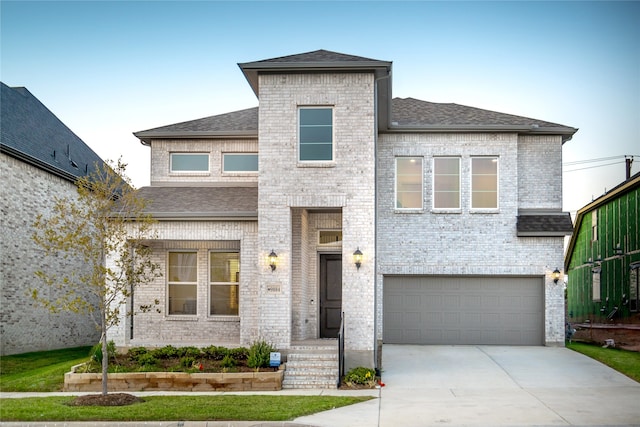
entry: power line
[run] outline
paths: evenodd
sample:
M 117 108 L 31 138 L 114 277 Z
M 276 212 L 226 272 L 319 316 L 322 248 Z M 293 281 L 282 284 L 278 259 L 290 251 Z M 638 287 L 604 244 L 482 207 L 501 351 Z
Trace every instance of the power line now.
M 589 166 L 581 168 L 574 169 L 568 170 L 564 170 L 565 173 L 583 170 L 595 168 L 608 166 L 612 165 L 616 165 L 626 163 L 623 161 L 617 161 L 619 162 L 614 162 L 601 165 Z
M 563 163 L 563 166 L 570 166 L 583 164 L 607 161 L 620 158 L 624 158 L 631 157 L 632 159 L 635 157 L 640 157 L 640 155 L 619 155 L 615 156 L 607 157 L 592 159 L 582 160 L 570 162 L 567 162 Z

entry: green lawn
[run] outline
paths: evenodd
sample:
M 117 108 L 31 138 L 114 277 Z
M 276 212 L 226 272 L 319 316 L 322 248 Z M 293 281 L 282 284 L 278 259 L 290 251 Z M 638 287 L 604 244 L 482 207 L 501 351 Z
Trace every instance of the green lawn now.
M 27 353 L 0 357 L 0 391 L 7 392 L 38 392 L 61 391 L 64 383 L 64 373 L 69 372 L 72 366 L 87 361 L 91 347 L 80 347 L 76 348 L 39 352 Z
M 567 343 L 567 348 L 583 354 L 596 360 L 610 367 L 636 381 L 640 383 L 640 353 L 611 348 L 603 348 L 597 345 L 588 344 L 577 342 Z
M 9 399 L 0 399 L 0 420 L 5 421 L 198 421 L 211 420 L 266 421 L 286 421 L 302 416 L 365 401 L 372 398 L 364 396 L 345 397 L 341 396 L 277 396 L 255 395 L 223 395 L 221 396 L 161 396 L 145 397 L 143 403 L 119 407 L 79 407 L 65 405 L 74 397 L 60 397 Z

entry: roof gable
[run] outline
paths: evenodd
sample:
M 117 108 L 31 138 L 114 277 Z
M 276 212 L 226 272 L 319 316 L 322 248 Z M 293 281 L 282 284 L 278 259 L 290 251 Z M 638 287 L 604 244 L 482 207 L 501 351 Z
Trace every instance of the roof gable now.
M 1 90 L 1 107 L 0 147 L 3 152 L 42 169 L 71 181 L 75 181 L 79 178 L 94 170 L 96 163 L 103 164 L 103 160 L 34 96 L 24 87 L 12 88 L 0 82 Z

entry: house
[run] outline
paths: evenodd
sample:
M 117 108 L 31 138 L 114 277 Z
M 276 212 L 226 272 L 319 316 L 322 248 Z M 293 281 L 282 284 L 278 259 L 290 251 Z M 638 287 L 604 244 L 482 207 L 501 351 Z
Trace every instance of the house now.
M 30 295 L 30 289 L 41 286 L 40 296 L 46 290 L 34 273 L 42 268 L 52 271 L 81 270 L 84 266 L 80 259 L 60 259 L 54 264 L 43 262 L 42 251 L 32 240 L 33 224 L 38 214 L 46 214 L 54 206 L 54 197 L 76 197 L 76 180 L 94 169 L 96 164 L 103 161 L 91 149 L 33 95 L 25 87 L 10 87 L 1 82 L 0 173 L 3 182 L 0 198 L 0 209 L 2 213 L 2 233 L 0 240 L 0 354 L 5 355 L 95 344 L 100 339 L 100 333 L 89 316 L 66 313 L 52 314 L 34 303 Z M 56 293 L 49 293 L 51 300 L 56 297 Z
M 640 234 L 638 218 L 640 211 L 640 173 L 637 173 L 579 210 L 575 222 L 575 230 L 571 238 L 565 259 L 565 270 L 568 274 L 567 297 L 568 319 L 574 323 L 589 322 L 593 324 L 628 323 L 640 324 Z
M 140 189 L 140 195 L 152 201 L 149 210 L 159 221 L 156 238 L 148 242 L 165 273 L 163 278 L 135 292 L 136 304 L 159 298 L 163 311 L 122 319 L 121 327 L 112 333 L 119 345 L 246 345 L 263 338 L 285 352 L 316 340 L 336 337 L 343 326 L 345 366 L 379 366 L 382 343 L 455 344 L 564 345 L 563 287 L 551 277 L 563 260 L 563 239 L 573 230 L 569 214 L 562 212 L 561 146 L 578 130 L 564 125 L 454 104 L 438 104 L 410 98 L 392 98 L 391 62 L 320 50 L 306 53 L 238 64 L 259 101 L 256 107 L 134 133 L 151 151 L 151 186 Z

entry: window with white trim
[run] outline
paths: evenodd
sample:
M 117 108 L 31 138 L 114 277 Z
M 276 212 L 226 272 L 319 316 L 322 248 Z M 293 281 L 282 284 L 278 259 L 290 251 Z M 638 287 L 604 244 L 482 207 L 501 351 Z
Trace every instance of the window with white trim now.
M 498 157 L 471 157 L 471 209 L 498 209 Z
M 601 301 L 601 268 L 597 268 L 592 270 L 592 301 L 597 302 Z
M 258 153 L 223 153 L 223 173 L 247 173 L 258 172 Z
M 209 172 L 209 153 L 170 153 L 170 172 Z
M 197 252 L 181 252 L 169 252 L 167 273 L 168 283 L 168 315 L 197 315 Z
M 460 209 L 461 202 L 460 201 L 460 157 L 434 157 L 433 180 L 433 205 L 434 209 Z
M 333 109 L 329 107 L 299 107 L 299 161 L 333 161 Z
M 396 160 L 396 182 L 395 191 L 396 195 L 395 200 L 395 209 L 423 209 L 423 159 L 420 157 L 398 157 Z
M 598 239 L 598 229 L 597 225 L 598 221 L 598 211 L 597 209 L 592 211 L 591 215 L 592 221 L 591 227 L 592 231 L 592 241 L 597 241 Z
M 239 289 L 240 261 L 238 252 L 217 252 L 210 252 L 209 267 L 210 267 L 209 282 L 209 315 L 218 315 L 237 316 L 239 307 L 239 297 L 238 293 Z

